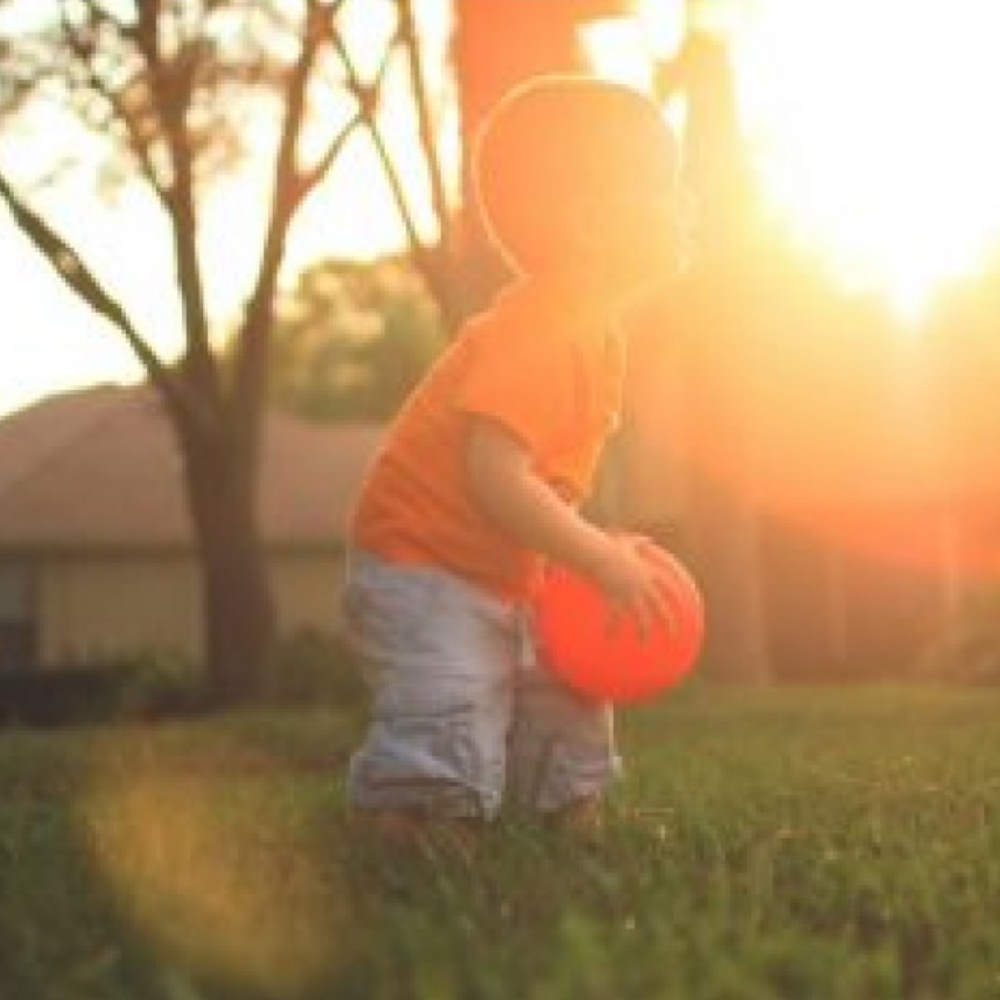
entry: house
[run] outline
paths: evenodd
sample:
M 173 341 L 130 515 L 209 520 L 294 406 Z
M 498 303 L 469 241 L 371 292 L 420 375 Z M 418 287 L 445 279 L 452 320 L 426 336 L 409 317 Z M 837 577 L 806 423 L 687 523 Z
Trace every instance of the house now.
M 151 648 L 168 649 L 199 660 L 202 643 L 202 607 L 192 528 L 184 499 L 181 458 L 157 394 L 152 388 L 103 385 L 50 397 L 0 420 L 0 670 L 40 669 L 101 661 Z M 352 498 L 380 437 L 377 426 L 319 427 L 273 411 L 265 417 L 258 512 L 277 608 L 279 633 L 287 634 L 305 626 L 334 631 L 337 620 L 337 591 L 343 568 L 344 528 Z

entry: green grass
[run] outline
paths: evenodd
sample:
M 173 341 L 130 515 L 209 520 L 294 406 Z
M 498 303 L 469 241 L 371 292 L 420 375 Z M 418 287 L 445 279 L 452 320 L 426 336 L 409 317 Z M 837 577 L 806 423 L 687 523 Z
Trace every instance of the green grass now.
M 344 761 L 360 729 L 357 717 L 324 710 L 235 716 L 155 727 L 0 732 L 0 996 L 7 1000 L 110 998 L 133 1000 L 380 998 L 539 1000 L 602 998 L 982 998 L 1000 995 L 1000 693 L 977 691 L 869 688 L 749 691 L 697 687 L 656 706 L 626 713 L 620 727 L 628 774 L 610 802 L 607 842 L 590 849 L 523 822 L 503 821 L 488 833 L 478 860 L 408 861 L 384 857 L 347 827 L 341 785 Z

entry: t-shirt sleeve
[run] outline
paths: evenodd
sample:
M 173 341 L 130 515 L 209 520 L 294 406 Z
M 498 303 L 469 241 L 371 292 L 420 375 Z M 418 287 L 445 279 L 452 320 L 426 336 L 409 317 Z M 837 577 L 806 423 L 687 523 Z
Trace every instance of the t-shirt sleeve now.
M 492 336 L 478 344 L 475 356 L 457 394 L 456 407 L 461 411 L 495 420 L 521 440 L 532 454 L 542 454 L 550 451 L 571 432 L 578 415 L 575 361 L 571 346 L 559 338 L 548 338 L 536 335 Z

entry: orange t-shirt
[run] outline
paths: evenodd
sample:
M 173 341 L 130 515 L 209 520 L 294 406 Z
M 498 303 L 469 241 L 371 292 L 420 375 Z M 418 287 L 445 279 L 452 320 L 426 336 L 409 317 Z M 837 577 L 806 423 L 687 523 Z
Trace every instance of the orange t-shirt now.
M 562 294 L 527 281 L 502 294 L 493 309 L 471 320 L 413 393 L 394 422 L 367 475 L 353 517 L 350 534 L 354 543 L 392 562 L 439 566 L 507 598 L 526 596 L 540 568 L 540 557 L 509 536 L 480 509 L 470 491 L 465 470 L 465 447 L 470 414 L 495 419 L 523 442 L 532 455 L 534 469 L 569 502 L 576 503 L 589 493 L 602 446 L 619 415 L 624 374 L 624 350 L 619 336 L 564 289 Z

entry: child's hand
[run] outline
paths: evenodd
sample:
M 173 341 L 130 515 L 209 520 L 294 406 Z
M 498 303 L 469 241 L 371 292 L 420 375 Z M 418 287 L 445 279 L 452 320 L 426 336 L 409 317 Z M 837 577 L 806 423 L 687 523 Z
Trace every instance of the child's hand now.
M 676 613 L 672 605 L 671 575 L 663 550 L 645 536 L 630 534 L 608 536 L 609 544 L 603 559 L 595 566 L 593 573 L 595 580 L 615 607 L 617 613 L 611 624 L 622 614 L 630 613 L 636 616 L 641 636 L 644 640 L 656 624 L 664 623 L 671 632 L 675 632 L 677 621 Z

